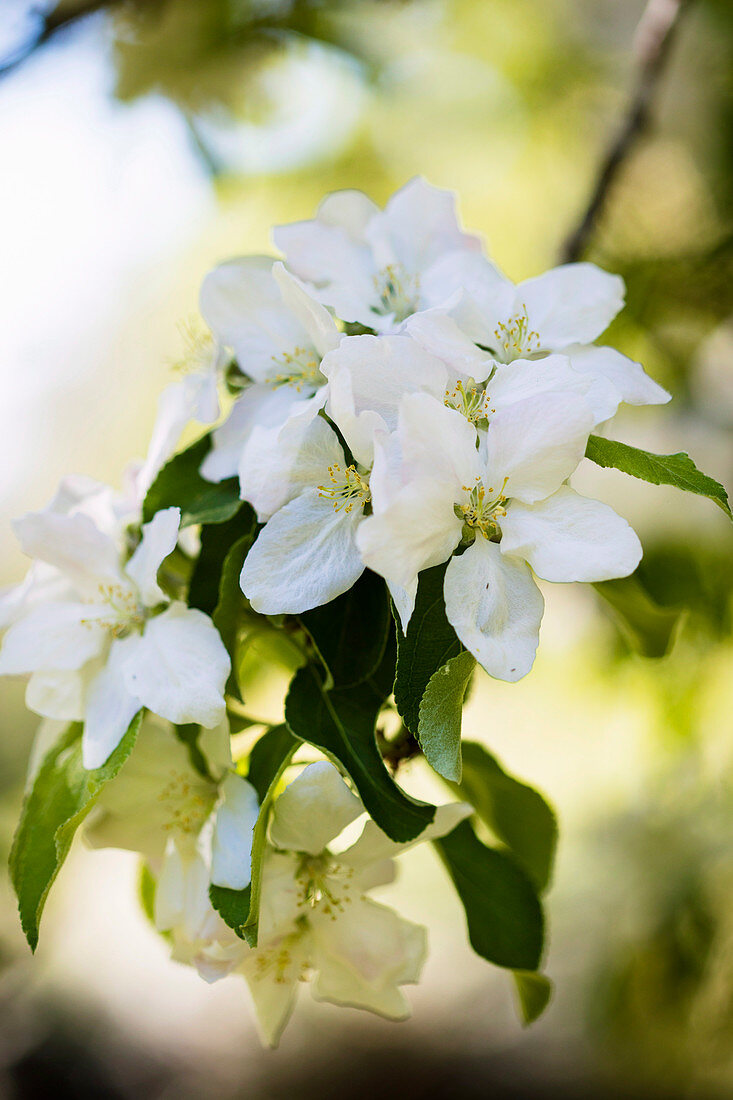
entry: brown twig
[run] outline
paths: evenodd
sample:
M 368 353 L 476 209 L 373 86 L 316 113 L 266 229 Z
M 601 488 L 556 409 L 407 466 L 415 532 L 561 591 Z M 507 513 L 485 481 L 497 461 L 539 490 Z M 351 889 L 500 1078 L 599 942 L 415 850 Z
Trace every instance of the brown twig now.
M 691 0 L 648 0 L 634 36 L 633 48 L 638 64 L 636 87 L 625 118 L 601 165 L 589 203 L 577 227 L 567 239 L 562 250 L 562 262 L 576 261 L 583 255 L 621 168 L 648 126 L 653 103 L 675 34 L 684 11 L 690 6 Z

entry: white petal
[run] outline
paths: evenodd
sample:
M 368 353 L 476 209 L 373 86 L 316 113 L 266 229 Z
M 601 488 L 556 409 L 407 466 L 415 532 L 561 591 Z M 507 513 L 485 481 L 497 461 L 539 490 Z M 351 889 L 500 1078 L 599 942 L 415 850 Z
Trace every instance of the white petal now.
M 609 274 L 589 262 L 562 265 L 517 285 L 517 298 L 526 308 L 530 329 L 539 333 L 541 349 L 559 351 L 573 344 L 591 343 L 604 331 L 623 306 L 625 294 L 624 281 L 618 276 Z
M 408 586 L 399 585 L 387 580 L 388 588 L 399 617 L 403 632 L 406 631 L 414 609 L 417 593 L 418 581 L 416 577 Z
M 84 720 L 84 710 L 85 679 L 82 673 L 75 671 L 37 671 L 32 674 L 27 685 L 25 700 L 28 709 L 43 716 L 69 722 Z
M 593 379 L 579 370 L 575 370 L 567 356 L 554 354 L 535 360 L 517 359 L 508 364 L 499 364 L 486 388 L 487 400 L 492 413 L 529 398 L 551 393 L 572 393 L 587 397 L 593 385 Z
M 336 512 L 331 500 L 324 497 L 315 489 L 308 489 L 275 513 L 260 533 L 245 562 L 240 581 L 242 589 L 255 610 L 263 614 L 295 614 L 329 602 L 352 586 L 364 568 L 355 540 L 356 527 L 362 522 L 362 509 L 356 506 L 350 514 L 343 508 Z
M 488 377 L 494 361 L 472 341 L 459 327 L 455 320 L 448 313 L 438 309 L 430 309 L 414 315 L 406 321 L 405 330 L 423 349 L 444 362 L 453 376 L 465 379 L 471 378 L 475 381 L 483 381 Z
M 278 262 L 273 265 L 272 272 L 285 304 L 292 314 L 297 318 L 319 356 L 323 356 L 337 346 L 341 338 L 341 334 L 329 312 L 320 303 L 310 296 L 304 287 L 293 275 L 289 273 L 282 263 Z
M 437 260 L 421 277 L 421 295 L 425 306 L 450 308 L 450 312 L 460 329 L 471 339 L 488 348 L 495 347 L 497 326 L 512 314 L 516 301 L 516 288 L 488 259 L 476 252 L 458 250 L 449 253 Z M 452 302 L 456 292 L 460 292 L 459 301 L 448 307 L 447 302 Z
M 278 943 L 264 943 L 261 947 L 245 956 L 241 969 L 247 981 L 254 1006 L 256 1018 L 264 1043 L 271 1048 L 276 1048 L 295 1007 L 302 970 L 309 961 L 300 944 L 286 945 L 287 965 L 278 965 Z M 269 966 L 258 966 L 258 962 L 267 957 L 265 952 L 271 952 Z
M 441 805 L 437 807 L 434 819 L 414 840 L 400 844 L 393 841 L 370 819 L 366 822 L 363 832 L 354 844 L 339 855 L 339 860 L 360 871 L 372 865 L 397 856 L 418 844 L 440 838 L 451 832 L 463 820 L 474 812 L 472 807 L 466 803 L 458 802 Z
M 399 990 L 398 985 L 417 982 L 427 955 L 427 937 L 425 928 L 405 920 L 392 910 L 369 899 L 354 899 L 349 907 L 334 922 L 329 919 L 314 921 L 313 937 L 316 954 L 314 961 L 319 973 L 313 987 L 313 995 L 316 999 L 370 1010 L 390 1019 L 405 1019 L 410 1013 L 409 1004 Z
M 640 364 L 624 356 L 613 348 L 590 346 L 572 346 L 567 349 L 573 368 L 583 376 L 591 378 L 596 384 L 604 383 L 614 391 L 615 403 L 610 400 L 596 408 L 599 423 L 614 415 L 619 402 L 635 405 L 664 404 L 671 400 L 671 394 L 648 376 Z
M 350 790 L 335 767 L 327 761 L 321 761 L 308 766 L 285 789 L 274 803 L 270 832 L 271 843 L 283 850 L 319 854 L 348 825 L 363 813 L 363 804 Z
M 201 287 L 200 300 L 201 313 L 219 342 L 233 350 L 241 370 L 256 381 L 263 381 L 277 371 L 277 361 L 281 356 L 310 345 L 310 341 L 299 319 L 295 317 L 283 300 L 280 288 L 273 277 L 272 268 L 274 262 L 271 258 L 254 256 L 230 261 L 220 265 L 206 276 Z
M 537 646 L 544 601 L 526 563 L 503 557 L 498 545 L 479 536 L 463 555 L 452 559 L 446 572 L 444 591 L 447 617 L 461 641 L 491 676 L 511 682 L 521 679 L 532 667 Z
M 230 660 L 219 635 L 208 616 L 199 610 L 187 608 L 183 603 L 175 602 L 163 613 L 149 620 L 135 648 L 128 657 L 124 670 L 127 687 L 153 712 L 175 723 L 197 722 L 207 727 L 216 726 L 224 716 L 224 688 L 230 669 Z
M 477 237 L 464 233 L 459 226 L 455 208 L 456 202 L 455 193 L 433 187 L 420 177 L 415 177 L 391 197 L 382 213 L 376 214 L 367 225 L 365 235 L 374 248 L 380 267 L 397 260 L 408 272 L 419 273 L 444 254 L 455 249 L 464 249 L 474 252 L 480 251 L 481 243 Z
M 603 503 L 583 497 L 567 486 L 563 486 L 546 500 L 531 506 L 515 502 L 509 505 L 506 518 L 502 520 L 501 552 L 526 559 L 538 575 L 546 580 L 559 582 L 582 581 L 592 582 L 627 576 L 637 567 L 642 555 L 642 548 L 638 538 L 628 523 Z
M 353 189 L 346 189 L 326 195 L 319 206 L 317 214 L 318 221 L 328 225 L 342 227 L 354 241 L 362 241 L 367 226 L 374 215 L 380 212 L 380 208 L 363 192 Z
M 194 418 L 203 423 L 212 423 L 219 414 L 218 399 L 216 389 L 216 374 L 213 370 L 190 375 L 166 388 L 159 398 L 157 415 L 145 461 L 137 477 L 137 491 L 142 499 L 163 465 L 172 455 L 184 428 Z
M 357 535 L 357 542 L 364 563 L 392 584 L 414 589 L 418 573 L 449 558 L 460 541 L 462 522 L 455 516 L 454 507 L 457 498 L 454 483 L 423 478 L 411 482 L 402 488 L 385 509 L 366 518 L 360 526 Z
M 270 385 L 254 383 L 248 386 L 235 402 L 228 417 L 212 434 L 212 448 L 206 456 L 200 468 L 201 476 L 207 480 L 217 482 L 237 475 L 243 451 L 255 426 L 274 427 L 283 424 L 289 415 L 293 404 L 301 398 L 291 386 L 281 386 L 274 389 Z
M 553 393 L 527 399 L 499 410 L 492 418 L 486 440 L 486 459 L 488 478 L 499 492 L 506 478 L 503 494 L 532 504 L 550 495 L 571 475 L 585 454 L 587 438 L 595 420 L 586 400 L 575 393 L 561 394 Z
M 139 641 L 138 635 L 122 639 L 114 639 L 111 645 L 106 663 L 91 682 L 87 693 L 82 741 L 82 758 L 84 767 L 88 769 L 97 768 L 104 764 L 124 736 L 134 716 L 141 708 L 141 701 L 129 689 L 125 681 L 124 668 L 126 661 L 135 650 Z
M 63 515 L 52 512 L 35 512 L 27 515 L 13 522 L 13 527 L 23 550 L 27 555 L 56 567 L 69 578 L 83 594 L 95 594 L 100 580 L 115 582 L 120 578 L 119 553 L 113 541 L 95 526 L 90 518 L 83 514 Z
M 427 394 L 407 394 L 400 403 L 398 432 L 404 464 L 412 477 L 431 476 L 444 481 L 451 481 L 459 488 L 472 485 L 481 472 L 476 444 L 477 440 L 476 430 L 463 415 Z
M 77 602 L 54 602 L 36 606 L 10 628 L 5 636 L 0 654 L 0 675 L 14 675 L 43 670 L 66 671 L 78 669 L 102 650 L 107 633 L 97 622 L 87 620 L 88 606 Z
M 143 525 L 141 541 L 126 566 L 125 571 L 136 584 L 143 602 L 148 607 L 153 607 L 162 602 L 167 602 L 168 598 L 157 583 L 157 573 L 164 560 L 175 548 L 177 543 L 181 514 L 179 507 L 170 507 L 156 513 L 151 521 Z
M 345 465 L 343 450 L 335 432 L 318 413 L 322 401 L 319 395 L 313 398 L 299 409 L 298 414 L 276 428 L 255 427 L 242 453 L 239 467 L 240 495 L 254 507 L 260 522 L 265 522 L 277 511 L 307 488 L 312 488 L 329 481 L 329 466 Z
M 244 889 L 251 881 L 251 856 L 253 831 L 259 812 L 257 793 L 252 785 L 240 775 L 230 771 L 221 785 L 222 801 L 217 810 L 213 836 L 211 878 L 212 884 L 236 890 Z

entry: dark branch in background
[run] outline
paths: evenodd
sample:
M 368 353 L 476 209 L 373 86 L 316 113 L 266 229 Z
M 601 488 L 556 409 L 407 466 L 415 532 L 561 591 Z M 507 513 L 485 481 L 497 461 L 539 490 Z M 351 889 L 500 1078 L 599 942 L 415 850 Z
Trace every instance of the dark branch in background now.
M 638 66 L 636 88 L 620 131 L 610 146 L 601 165 L 589 203 L 578 226 L 567 239 L 561 253 L 562 262 L 576 261 L 583 256 L 620 170 L 647 127 L 660 81 L 681 16 L 690 5 L 691 0 L 649 0 L 635 32 L 633 47 Z
M 63 12 L 50 11 L 40 22 L 40 31 L 10 56 L 0 60 L 0 78 L 10 74 L 44 46 L 59 32 L 98 12 L 110 9 L 119 5 L 123 0 L 87 0 L 72 10 Z

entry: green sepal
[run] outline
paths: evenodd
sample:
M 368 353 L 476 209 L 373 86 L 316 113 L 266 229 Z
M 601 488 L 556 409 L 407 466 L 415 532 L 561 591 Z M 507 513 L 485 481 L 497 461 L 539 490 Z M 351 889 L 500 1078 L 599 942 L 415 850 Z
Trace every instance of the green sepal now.
M 506 772 L 492 754 L 477 742 L 464 742 L 463 747 L 463 774 L 460 783 L 452 785 L 457 794 L 471 803 L 479 816 L 495 836 L 509 851 L 514 859 L 530 877 L 539 893 L 546 891 L 551 879 L 558 838 L 557 820 L 551 807 L 537 790 Z
M 464 820 L 448 835 L 433 842 L 452 879 L 465 911 L 469 940 L 477 954 L 498 966 L 514 970 L 535 971 L 541 959 L 544 933 L 544 922 L 542 908 L 534 886 L 529 877 L 507 852 L 488 847 L 478 839 L 470 822 Z
M 260 738 L 250 754 L 247 778 L 256 790 L 260 806 L 257 821 L 254 827 L 251 860 L 251 882 L 245 889 L 237 890 L 211 885 L 209 893 L 211 902 L 229 927 L 252 947 L 256 946 L 263 860 L 265 849 L 269 811 L 276 788 L 299 743 L 284 724 L 270 729 Z
M 211 448 L 211 435 L 207 434 L 183 451 L 174 456 L 163 466 L 148 491 L 143 504 L 143 522 L 149 522 L 158 511 L 173 506 L 181 508 L 181 527 L 197 524 L 218 524 L 231 519 L 239 510 L 241 503 L 237 478 L 229 478 L 217 483 L 206 481 L 199 472 L 201 464 Z
M 398 623 L 397 665 L 394 688 L 395 704 L 407 727 L 416 737 L 419 733 L 420 705 L 429 681 L 436 671 L 461 652 L 463 648 L 446 616 L 443 592 L 444 575 L 447 566 L 443 564 L 420 572 L 415 607 L 405 635 Z
M 105 764 L 96 769 L 87 770 L 83 768 L 81 742 L 83 727 L 81 723 L 73 723 L 45 756 L 25 797 L 9 860 L 10 874 L 18 900 L 21 924 L 31 949 L 35 951 L 38 941 L 39 924 L 49 891 L 69 851 L 76 829 L 91 809 L 104 786 L 116 776 L 133 749 L 142 720 L 142 709 L 133 719 L 126 733 Z
M 515 971 L 513 975 L 521 1014 L 524 1025 L 528 1026 L 540 1017 L 548 1005 L 552 995 L 553 989 L 552 982 L 543 974 L 532 971 Z
M 432 675 L 425 690 L 419 708 L 418 740 L 428 762 L 438 774 L 450 781 L 460 782 L 462 771 L 461 736 L 462 713 L 465 696 L 476 666 L 476 660 L 467 650 L 450 659 Z
M 327 685 L 343 688 L 360 684 L 374 674 L 381 662 L 386 648 L 391 627 L 391 615 L 388 594 L 383 579 L 367 569 L 351 589 L 331 602 L 300 615 L 300 621 L 310 637 L 328 674 Z
M 354 783 L 367 811 L 381 829 L 394 841 L 406 842 L 415 838 L 433 819 L 436 807 L 412 799 L 397 786 L 382 760 L 376 741 L 376 719 L 391 689 L 393 662 L 393 647 L 389 645 L 379 669 L 365 682 L 353 688 L 327 690 L 322 670 L 311 663 L 299 670 L 292 681 L 285 705 L 286 722 L 296 737 L 318 748 L 344 768 Z
M 617 441 L 591 435 L 588 440 L 585 456 L 601 467 L 617 469 L 633 477 L 658 485 L 668 485 L 711 499 L 729 518 L 733 519 L 725 487 L 700 471 L 685 452 L 666 455 L 654 454 Z

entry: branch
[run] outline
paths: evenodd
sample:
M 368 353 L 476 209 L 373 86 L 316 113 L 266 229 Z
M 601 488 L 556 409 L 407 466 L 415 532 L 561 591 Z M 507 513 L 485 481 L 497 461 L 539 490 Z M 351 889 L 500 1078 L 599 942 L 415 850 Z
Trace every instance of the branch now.
M 0 78 L 7 76 L 13 72 L 45 45 L 60 31 L 100 11 L 109 9 L 119 4 L 122 0 L 88 0 L 72 10 L 65 12 L 50 11 L 42 21 L 39 33 L 13 55 L 0 61 Z
M 612 188 L 622 167 L 648 126 L 653 104 L 676 31 L 683 13 L 689 7 L 691 0 L 649 0 L 636 30 L 632 48 L 637 60 L 638 67 L 635 92 L 631 100 L 627 114 L 618 134 L 610 146 L 601 165 L 588 206 L 578 226 L 568 238 L 562 250 L 562 262 L 576 261 L 584 254 Z

